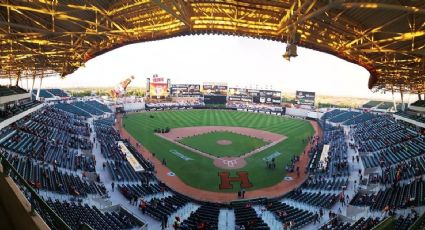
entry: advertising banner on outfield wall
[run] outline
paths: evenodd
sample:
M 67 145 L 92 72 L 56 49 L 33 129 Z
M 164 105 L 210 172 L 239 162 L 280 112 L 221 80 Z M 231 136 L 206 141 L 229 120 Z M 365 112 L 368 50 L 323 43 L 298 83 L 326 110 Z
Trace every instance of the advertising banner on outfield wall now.
M 236 101 L 243 102 L 252 103 L 253 98 L 251 97 L 253 96 L 239 95 L 236 95 L 232 96 L 228 96 L 228 101 Z

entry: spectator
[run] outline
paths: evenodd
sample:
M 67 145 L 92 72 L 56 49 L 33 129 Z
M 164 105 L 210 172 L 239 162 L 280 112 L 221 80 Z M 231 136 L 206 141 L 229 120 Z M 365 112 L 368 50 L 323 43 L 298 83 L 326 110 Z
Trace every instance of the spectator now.
M 180 217 L 176 216 L 174 221 L 173 224 L 173 228 L 176 230 L 180 228 L 181 221 L 180 223 Z

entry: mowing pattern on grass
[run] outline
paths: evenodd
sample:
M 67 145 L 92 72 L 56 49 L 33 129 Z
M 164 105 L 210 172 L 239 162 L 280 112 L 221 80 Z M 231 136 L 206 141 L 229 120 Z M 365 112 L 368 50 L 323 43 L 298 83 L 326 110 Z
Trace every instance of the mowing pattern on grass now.
M 125 128 L 132 136 L 146 147 L 150 152 L 154 153 L 156 158 L 161 161 L 165 158 L 168 168 L 173 172 L 185 183 L 196 188 L 212 191 L 221 191 L 218 186 L 220 182 L 219 173 L 226 170 L 218 168 L 213 164 L 213 159 L 202 156 L 154 134 L 154 129 L 167 127 L 174 128 L 204 126 L 223 126 L 244 127 L 267 131 L 283 135 L 288 139 L 251 156 L 246 158 L 246 166 L 237 170 L 228 170 L 231 176 L 237 176 L 236 171 L 245 171 L 249 173 L 249 180 L 254 186 L 247 190 L 253 190 L 268 187 L 280 182 L 285 175 L 284 166 L 289 163 L 292 156 L 300 154 L 304 149 L 307 143 L 302 141 L 314 134 L 314 128 L 307 121 L 263 114 L 233 111 L 209 110 L 185 110 L 183 111 L 170 111 L 132 114 L 128 115 L 123 121 Z M 275 156 L 276 169 L 272 170 L 266 168 L 266 158 L 272 155 Z M 226 190 L 226 192 L 233 192 L 238 190 L 240 187 L 235 185 L 233 189 Z M 150 118 L 151 114 L 155 118 Z
M 227 132 L 213 132 L 200 135 L 185 138 L 178 141 L 181 143 L 190 147 L 217 157 L 234 156 L 240 156 L 253 150 L 261 147 L 269 143 L 260 139 L 239 134 L 235 133 Z M 233 142 L 228 145 L 221 145 L 217 143 L 221 140 L 227 140 Z

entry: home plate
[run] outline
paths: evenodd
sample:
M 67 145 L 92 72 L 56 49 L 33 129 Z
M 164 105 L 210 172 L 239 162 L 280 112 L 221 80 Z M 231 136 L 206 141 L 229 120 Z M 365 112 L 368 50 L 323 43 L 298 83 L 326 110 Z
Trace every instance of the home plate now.
M 286 181 L 292 181 L 293 179 L 293 177 L 287 176 L 285 176 L 283 180 Z

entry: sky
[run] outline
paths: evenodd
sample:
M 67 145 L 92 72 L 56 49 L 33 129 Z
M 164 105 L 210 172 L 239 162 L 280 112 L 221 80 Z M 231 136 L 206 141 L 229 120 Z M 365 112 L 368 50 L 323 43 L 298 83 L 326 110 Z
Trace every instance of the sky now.
M 56 77 L 47 78 L 43 80 L 42 88 L 99 87 L 114 87 L 129 76 L 134 75 L 135 79 L 130 86 L 135 87 L 145 87 L 147 78 L 155 74 L 166 78 L 170 78 L 172 83 L 192 83 L 201 84 L 205 82 L 227 82 L 230 87 L 254 87 L 281 90 L 285 93 L 295 93 L 296 90 L 313 91 L 321 95 L 361 97 L 370 98 L 391 99 L 391 94 L 372 93 L 367 87 L 369 73 L 362 67 L 348 62 L 331 55 L 309 49 L 298 47 L 298 57 L 292 58 L 290 62 L 286 61 L 282 56 L 285 50 L 286 45 L 279 42 L 232 36 L 204 35 L 195 35 L 129 45 L 113 50 L 90 60 L 85 65 L 63 79 Z

